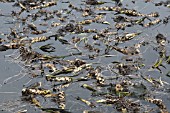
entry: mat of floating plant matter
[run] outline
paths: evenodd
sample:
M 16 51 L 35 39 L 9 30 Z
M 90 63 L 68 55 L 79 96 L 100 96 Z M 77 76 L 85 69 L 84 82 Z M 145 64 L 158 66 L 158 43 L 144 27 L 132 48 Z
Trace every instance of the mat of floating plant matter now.
M 0 52 L 11 51 L 10 53 L 5 55 L 5 59 L 20 66 L 21 70 L 19 74 L 10 76 L 3 80 L 2 87 L 7 84 L 13 84 L 19 81 L 22 81 L 24 77 L 29 77 L 29 80 L 22 84 L 22 89 L 18 92 L 19 100 L 14 99 L 2 102 L 0 107 L 2 111 L 23 113 L 28 112 L 59 113 L 104 113 L 119 112 L 126 113 L 155 112 L 168 113 L 170 110 L 169 98 L 170 66 L 169 37 L 170 35 L 168 29 L 170 28 L 169 23 L 170 16 L 169 14 L 170 2 L 165 0 L 160 1 L 144 0 L 132 0 L 128 1 L 114 0 L 76 0 L 72 1 L 66 0 L 1 0 L 0 5 L 4 5 L 10 4 L 13 10 L 7 13 L 0 6 L 0 18 L 9 17 L 12 21 L 4 20 L 4 25 L 11 24 L 11 27 L 6 28 L 10 30 L 6 32 L 1 31 L 0 38 Z

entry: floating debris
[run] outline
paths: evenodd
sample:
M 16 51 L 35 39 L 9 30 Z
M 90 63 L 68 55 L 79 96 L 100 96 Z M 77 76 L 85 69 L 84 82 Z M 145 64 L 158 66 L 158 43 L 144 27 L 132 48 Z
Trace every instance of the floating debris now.
M 96 91 L 98 90 L 96 90 L 90 86 L 86 84 L 84 84 L 80 87 L 82 87 L 94 92 Z
M 122 29 L 120 30 L 125 30 L 126 27 L 131 27 L 131 24 L 129 23 L 124 23 L 126 22 L 122 23 L 117 23 L 116 22 L 115 27 L 117 30 Z
M 58 77 L 50 75 L 46 75 L 46 80 L 49 81 L 63 82 L 72 82 L 72 78 L 70 77 L 62 77 L 60 76 L 61 77 L 56 76 Z
M 90 107 L 95 107 L 95 104 L 86 100 L 79 97 L 77 97 L 77 100 L 79 100 L 86 104 Z
M 118 42 L 116 43 L 128 41 L 141 34 L 140 32 L 138 33 L 130 33 L 126 34 L 123 36 L 119 36 L 114 39 Z
M 49 37 L 43 36 L 41 37 L 34 37 L 31 42 L 32 44 L 37 42 L 41 42 L 45 41 L 49 39 Z
M 139 1 L 131 1 L 113 0 L 109 1 L 99 0 L 67 1 L 57 0 L 24 0 L 20 1 L 8 0 L 2 0 L 4 6 L 8 6 L 17 7 L 12 11 L 8 13 L 4 12 L 3 7 L 0 10 L 0 18 L 7 18 L 2 24 L 4 28 L 0 34 L 0 51 L 4 54 L 14 52 L 10 55 L 5 55 L 5 61 L 8 57 L 11 62 L 17 63 L 21 67 L 21 71 L 18 75 L 14 75 L 3 81 L 19 81 L 23 77 L 27 76 L 31 80 L 23 85 L 21 100 L 25 105 L 23 110 L 22 105 L 17 107 L 17 112 L 33 112 L 28 105 L 35 107 L 37 112 L 62 113 L 80 112 L 87 113 L 119 112 L 126 113 L 151 112 L 157 112 L 168 113 L 168 104 L 166 107 L 161 98 L 157 100 L 151 97 L 157 97 L 157 92 L 166 99 L 167 92 L 169 85 L 165 77 L 169 77 L 170 73 L 168 69 L 170 62 L 168 34 L 160 33 L 158 28 L 167 28 L 170 17 L 166 11 L 169 6 L 169 2 L 165 1 L 156 2 L 151 0 Z M 149 60 L 156 55 L 158 56 L 153 65 Z M 139 3 L 146 6 L 142 10 L 137 7 Z M 151 5 L 156 11 L 149 11 Z M 154 74 L 158 70 L 161 74 Z M 147 100 L 150 104 L 145 106 Z M 152 56 L 147 53 L 154 53 Z M 155 35 L 153 38 L 150 33 Z M 5 29 L 10 26 L 9 30 Z M 162 77 L 165 72 L 166 76 Z M 162 6 L 157 8 L 154 6 Z M 163 15 L 161 11 L 165 11 Z M 154 25 L 158 25 L 153 29 Z M 152 104 L 155 104 L 152 109 Z M 163 6 L 167 8 L 162 9 Z M 12 2 L 9 4 L 6 2 Z M 12 84 L 13 82 L 8 82 Z
M 66 101 L 65 97 L 65 93 L 66 92 L 62 91 L 58 93 L 58 100 L 59 108 L 61 109 L 65 109 L 65 101 Z
M 146 99 L 147 101 L 151 103 L 155 104 L 159 107 L 160 111 L 160 112 L 167 113 L 168 113 L 168 111 L 166 107 L 163 103 L 161 99 L 147 98 Z
M 5 51 L 9 49 L 10 48 L 4 45 L 0 45 L 0 51 Z
M 136 55 L 140 53 L 139 49 L 133 46 L 122 48 L 118 48 L 120 47 L 113 46 L 112 48 L 117 51 L 125 55 Z
M 42 5 L 38 6 L 30 7 L 29 10 L 33 10 L 37 9 L 44 8 L 56 5 L 58 4 L 54 1 L 51 2 L 48 2 Z
M 149 27 L 153 25 L 159 24 L 162 20 L 160 19 L 156 19 L 144 25 L 144 27 Z
M 108 2 L 104 2 L 95 0 L 86 0 L 86 4 L 89 5 L 100 5 Z
M 72 113 L 70 112 L 62 109 L 52 108 L 41 108 L 41 110 L 47 112 L 52 113 L 52 112 L 65 113 Z
M 51 44 L 48 44 L 44 45 L 40 47 L 39 47 L 42 51 L 47 52 L 55 52 L 55 47 L 51 46 Z
M 32 96 L 32 94 L 35 95 L 46 95 L 52 92 L 49 90 L 47 90 L 39 88 L 25 88 L 23 89 L 22 90 L 22 94 L 23 96 L 27 96 L 31 94 Z
M 158 34 L 156 37 L 156 39 L 157 43 L 161 45 L 165 45 L 166 39 L 166 37 L 162 34 Z

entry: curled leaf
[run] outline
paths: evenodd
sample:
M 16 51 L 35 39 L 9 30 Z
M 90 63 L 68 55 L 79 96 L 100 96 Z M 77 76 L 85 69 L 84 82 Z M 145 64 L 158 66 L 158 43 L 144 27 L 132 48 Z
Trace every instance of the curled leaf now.
M 42 51 L 47 52 L 55 52 L 55 47 L 51 46 L 51 44 L 48 44 L 44 45 L 40 47 L 39 47 Z

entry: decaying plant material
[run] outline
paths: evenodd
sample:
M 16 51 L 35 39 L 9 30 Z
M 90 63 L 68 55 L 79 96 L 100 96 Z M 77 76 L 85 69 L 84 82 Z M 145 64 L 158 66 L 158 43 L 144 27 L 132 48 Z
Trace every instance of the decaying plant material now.
M 12 2 L 15 9 L 9 17 L 13 17 L 13 21 L 8 23 L 17 23 L 19 27 L 11 27 L 8 32 L 0 33 L 0 51 L 14 51 L 14 53 L 4 57 L 13 59 L 11 61 L 19 64 L 25 71 L 21 71 L 20 75 L 29 76 L 31 80 L 23 87 L 22 92 L 21 101 L 36 107 L 37 112 L 62 113 L 108 113 L 112 112 L 133 113 L 157 111 L 164 113 L 168 113 L 168 108 L 162 99 L 158 99 L 156 93 L 160 91 L 164 91 L 168 89 L 169 85 L 161 75 L 165 75 L 169 76 L 170 53 L 169 52 L 169 35 L 158 31 L 156 27 L 163 26 L 168 26 L 170 15 L 162 18 L 162 14 L 159 10 L 154 12 L 148 11 L 143 11 L 136 7 L 130 8 L 125 1 L 117 0 L 104 1 L 104 0 L 81 0 L 76 3 L 75 1 L 53 0 L 13 0 L 3 0 L 2 2 Z M 169 2 L 158 2 L 152 1 L 156 6 L 162 6 L 169 7 Z M 128 1 L 132 6 L 140 1 Z M 158 33 L 153 32 L 154 36 L 150 36 L 147 32 L 156 31 Z M 151 52 L 149 60 L 144 58 Z M 13 77 L 8 77 L 6 81 L 11 80 L 12 82 Z M 157 108 L 150 109 L 153 103 Z M 151 4 L 150 0 L 147 0 L 145 4 Z M 8 15 L 0 14 L 0 18 L 4 16 L 8 17 Z

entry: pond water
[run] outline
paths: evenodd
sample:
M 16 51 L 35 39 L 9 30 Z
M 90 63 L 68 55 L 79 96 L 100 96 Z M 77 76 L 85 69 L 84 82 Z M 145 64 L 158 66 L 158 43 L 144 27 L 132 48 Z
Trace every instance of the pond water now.
M 91 3 L 79 0 L 70 1 L 62 0 L 56 0 L 57 5 L 47 6 L 41 5 L 52 1 L 46 0 L 42 3 L 38 1 L 30 0 L 30 4 L 22 0 L 12 2 L 8 2 L 4 0 L 4 2 L 0 2 L 0 38 L 6 40 L 0 44 L 3 45 L 9 45 L 16 38 L 17 34 L 20 38 L 18 43 L 23 40 L 24 46 L 30 53 L 25 56 L 20 52 L 21 46 L 15 49 L 9 49 L 6 51 L 0 51 L 0 109 L 2 113 L 10 113 L 22 111 L 25 111 L 29 113 L 39 113 L 46 108 L 55 108 L 61 110 L 60 104 L 62 103 L 52 97 L 47 98 L 47 95 L 38 94 L 31 94 L 30 91 L 31 99 L 34 98 L 41 102 L 39 106 L 32 101 L 24 99 L 23 88 L 29 89 L 30 84 L 41 82 L 40 90 L 49 89 L 51 93 L 57 94 L 64 91 L 66 99 L 64 101 L 65 106 L 64 109 L 69 112 L 76 113 L 92 113 L 90 111 L 94 111 L 94 113 L 112 113 L 121 112 L 125 109 L 124 113 L 129 112 L 151 112 L 156 113 L 159 111 L 170 111 L 170 98 L 169 94 L 170 76 L 168 75 L 170 68 L 168 57 L 170 54 L 170 37 L 170 26 L 169 22 L 165 23 L 165 19 L 169 17 L 170 19 L 170 8 L 168 8 L 169 3 L 164 0 L 149 1 L 145 0 L 126 0 L 122 1 L 121 8 L 133 9 L 142 14 L 149 14 L 152 12 L 158 12 L 160 17 L 149 17 L 140 22 L 145 25 L 150 22 L 156 19 L 162 19 L 158 24 L 151 24 L 146 27 L 136 24 L 127 26 L 123 29 L 117 30 L 114 26 L 118 23 L 112 20 L 118 16 L 129 18 L 131 21 L 141 19 L 142 16 L 128 16 L 123 12 L 115 10 L 113 11 L 100 10 L 99 7 L 115 7 L 116 5 L 115 0 L 100 0 L 104 2 L 99 5 L 88 5 Z M 52 75 L 54 70 L 62 71 L 54 76 L 71 77 L 74 82 L 66 82 L 70 86 L 66 88 L 60 88 L 54 91 L 55 87 L 66 85 L 65 83 L 58 81 L 56 82 L 47 80 L 48 75 Z M 125 53 L 114 50 L 114 47 L 121 47 L 119 48 L 134 46 L 135 43 L 141 46 L 137 48 L 140 50 L 139 54 L 129 55 L 130 52 Z M 120 36 L 138 32 L 142 32 L 131 40 L 116 44 L 116 36 Z M 166 107 L 166 109 L 160 107 L 159 105 L 152 102 L 148 102 L 145 98 L 151 98 L 160 99 Z M 35 42 L 30 44 L 30 40 L 43 36 L 47 37 L 51 36 L 49 40 Z M 161 33 L 166 39 L 164 44 L 157 43 L 156 36 Z M 83 29 L 90 29 L 95 31 L 89 31 L 79 32 L 75 31 L 77 23 L 83 26 Z M 41 55 L 37 61 L 36 56 L 30 58 L 35 58 L 35 62 L 27 58 L 31 53 L 33 51 Z M 48 49 L 41 51 L 41 47 L 48 44 L 56 51 L 47 53 Z M 82 87 L 85 83 L 93 87 L 97 91 L 91 91 L 92 89 Z M 80 22 L 91 18 L 92 22 L 84 25 Z M 158 52 L 162 53 L 161 48 L 166 49 L 165 53 L 166 57 L 162 57 Z M 95 34 L 100 34 L 104 29 L 106 34 L 103 33 L 99 38 L 94 39 Z M 116 85 L 120 85 L 123 87 L 123 91 L 116 91 Z M 105 79 L 106 86 L 101 83 L 98 79 Z M 40 4 L 41 8 L 29 9 L 31 7 L 37 6 L 37 4 Z M 64 72 L 68 69 L 72 69 L 68 66 L 73 66 L 73 70 L 69 72 Z M 54 64 L 55 69 L 47 66 L 47 64 Z M 43 33 L 32 33 L 39 30 L 45 31 Z M 159 6 L 155 6 L 156 3 L 160 3 L 161 1 L 165 1 Z M 96 96 L 92 95 L 92 94 L 101 92 L 107 94 L 96 94 Z M 95 20 L 93 19 L 102 14 L 101 18 Z M 160 64 L 155 62 L 162 59 L 164 60 Z M 59 25 L 54 27 L 52 23 L 59 23 Z M 28 26 L 34 24 L 37 28 Z M 90 65 L 82 67 L 83 63 Z M 81 98 L 89 101 L 86 102 L 79 99 Z M 93 74 L 88 79 L 87 75 L 89 74 Z M 57 58 L 50 58 L 50 56 L 57 56 Z M 136 111 L 135 107 L 139 107 L 139 110 Z M 111 98 L 114 102 L 108 101 Z M 12 35 L 12 30 L 16 31 L 16 35 L 14 31 Z M 125 93 L 122 97 L 120 93 Z M 86 16 L 82 16 L 82 14 L 87 14 Z M 81 78 L 81 81 L 75 81 Z M 127 22 L 126 23 L 130 24 L 133 22 Z M 95 71 L 99 69 L 99 73 Z M 95 104 L 94 108 L 91 104 Z M 72 24 L 68 26 L 71 22 Z

